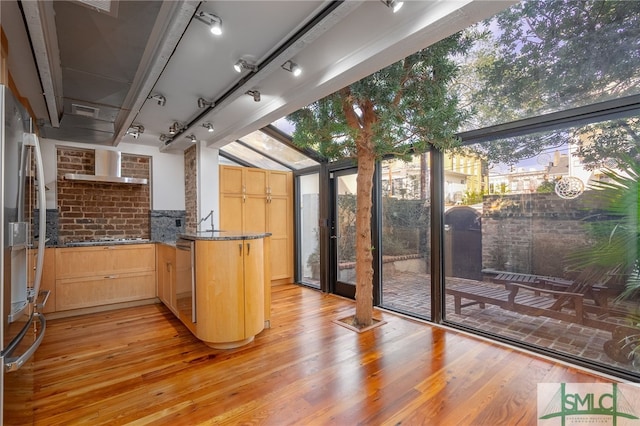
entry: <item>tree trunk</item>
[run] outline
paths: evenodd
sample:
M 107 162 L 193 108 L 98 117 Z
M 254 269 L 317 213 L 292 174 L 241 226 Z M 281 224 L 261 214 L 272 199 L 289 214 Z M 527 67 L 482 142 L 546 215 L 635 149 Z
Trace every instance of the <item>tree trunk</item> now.
M 369 100 L 358 102 L 353 98 L 349 87 L 342 88 L 342 107 L 347 122 L 357 135 L 355 138 L 358 167 L 356 203 L 356 289 L 355 293 L 356 309 L 354 325 L 364 327 L 372 325 L 373 321 L 373 262 L 371 231 L 372 189 L 376 158 L 374 145 L 372 139 L 374 125 L 378 120 L 373 103 Z M 356 102 L 361 113 L 361 117 L 354 109 Z
M 356 210 L 356 290 L 355 297 L 356 301 L 355 326 L 370 326 L 373 322 L 373 280 L 371 226 L 373 176 L 375 169 L 375 157 L 371 143 L 367 141 L 359 144 L 358 157 L 357 191 Z

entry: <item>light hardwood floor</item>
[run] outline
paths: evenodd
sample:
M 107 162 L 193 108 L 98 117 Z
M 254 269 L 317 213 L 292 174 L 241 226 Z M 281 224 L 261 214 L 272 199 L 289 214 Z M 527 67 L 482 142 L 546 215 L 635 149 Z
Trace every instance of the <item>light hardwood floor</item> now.
M 535 425 L 537 421 L 537 382 L 608 382 L 604 378 L 458 333 L 384 312 L 376 313 L 388 323 L 360 335 L 331 321 L 353 313 L 354 302 L 293 285 L 273 287 L 272 328 L 264 331 L 250 345 L 232 350 L 214 350 L 201 343 L 161 304 L 49 321 L 45 340 L 35 357 L 35 409 L 37 425 L 163 424 L 178 425 L 214 424 L 271 425 L 517 425 Z

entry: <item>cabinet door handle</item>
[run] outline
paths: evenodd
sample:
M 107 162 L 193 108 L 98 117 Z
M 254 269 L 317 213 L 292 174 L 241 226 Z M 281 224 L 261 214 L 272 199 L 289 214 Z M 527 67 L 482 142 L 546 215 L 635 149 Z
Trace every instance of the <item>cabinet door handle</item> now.
M 106 279 L 115 279 L 119 277 L 116 275 L 109 275 L 107 276 L 103 277 Z
M 250 243 L 247 243 L 247 255 L 251 254 L 250 253 Z
M 242 256 L 242 244 L 239 244 L 239 255 Z

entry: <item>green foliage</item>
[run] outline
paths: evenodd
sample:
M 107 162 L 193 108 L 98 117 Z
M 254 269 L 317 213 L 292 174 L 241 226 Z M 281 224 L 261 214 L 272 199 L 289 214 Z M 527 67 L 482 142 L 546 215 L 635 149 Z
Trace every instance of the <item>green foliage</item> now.
M 429 225 L 429 208 L 424 200 L 416 200 L 398 199 L 390 197 L 385 197 L 382 204 L 383 208 L 383 223 L 382 246 L 383 254 L 391 256 L 422 253 L 426 253 L 426 245 L 427 229 Z
M 493 101 L 500 116 L 511 120 L 550 111 L 583 105 L 605 98 L 615 98 L 637 93 L 637 85 L 640 78 L 640 51 L 637 47 L 637 41 L 640 37 L 640 2 L 597 0 L 528 0 L 515 5 L 501 13 L 491 20 L 501 28 L 494 50 L 485 52 L 493 59 L 478 63 L 477 71 L 486 83 L 478 95 L 478 100 Z
M 352 194 L 339 194 L 337 201 L 337 215 L 338 221 L 337 225 L 339 238 L 337 239 L 339 262 L 350 262 L 354 261 L 356 257 L 354 244 L 356 228 L 356 195 Z
M 624 167 L 627 156 L 640 161 L 640 119 L 634 118 L 603 122 L 584 126 L 574 132 L 580 142 L 577 153 L 582 158 L 582 162 L 591 169 L 598 167 Z
M 554 181 L 544 180 L 538 187 L 536 190 L 537 193 L 551 193 L 555 192 L 555 183 Z
M 483 197 L 489 193 L 485 191 L 470 191 L 466 190 L 465 193 L 463 197 L 462 204 L 467 205 L 471 205 L 480 203 L 483 201 Z
M 465 116 L 458 107 L 458 97 L 448 89 L 460 70 L 451 57 L 466 53 L 479 33 L 457 33 L 400 61 L 370 75 L 331 95 L 319 100 L 287 117 L 297 126 L 293 136 L 293 143 L 300 147 L 315 149 L 328 159 L 357 158 L 356 139 L 364 136 L 371 141 L 378 159 L 391 154 L 406 159 L 413 151 L 426 152 L 431 144 L 442 148 L 456 145 L 455 133 Z M 360 120 L 357 126 L 348 123 L 344 105 L 353 111 Z M 363 119 L 365 112 L 374 114 L 373 124 L 370 130 L 366 128 Z
M 475 48 L 465 70 L 468 102 L 479 107 L 470 127 L 482 127 L 636 94 L 640 83 L 640 50 L 637 43 L 640 38 L 640 1 L 580 0 L 526 0 L 509 8 L 483 23 L 480 28 L 496 28 L 495 38 Z M 586 145 L 581 153 L 587 164 L 596 167 L 609 158 L 619 158 L 631 146 L 638 152 L 637 126 L 631 120 L 628 126 L 600 126 L 600 133 L 593 133 L 594 128 L 561 130 L 543 134 L 520 136 L 485 143 L 478 149 L 490 163 L 516 164 L 521 159 L 532 158 L 550 147 L 557 147 L 588 132 L 597 139 L 597 143 Z
M 620 172 L 610 169 L 604 172 L 609 180 L 596 182 L 592 185 L 594 202 L 603 204 L 610 220 L 601 220 L 591 225 L 591 233 L 594 243 L 584 249 L 576 250 L 569 258 L 569 265 L 576 269 L 583 269 L 589 267 L 600 268 L 625 279 L 627 288 L 624 296 L 627 297 L 640 292 L 640 230 L 639 226 L 640 220 L 640 163 L 627 157 L 624 169 Z

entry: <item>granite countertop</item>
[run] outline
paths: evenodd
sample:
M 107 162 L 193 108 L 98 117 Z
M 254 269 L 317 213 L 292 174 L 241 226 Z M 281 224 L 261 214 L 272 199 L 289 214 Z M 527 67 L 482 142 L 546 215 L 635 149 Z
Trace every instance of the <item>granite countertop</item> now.
M 222 241 L 227 240 L 243 240 L 258 239 L 271 236 L 271 233 L 245 233 L 238 231 L 199 231 L 201 232 L 178 234 L 178 238 L 194 240 Z M 144 244 L 163 244 L 175 247 L 177 241 L 157 241 L 149 239 L 131 238 L 133 239 L 109 239 L 99 240 L 77 241 L 47 245 L 48 248 L 54 247 L 59 248 L 84 247 L 91 247 L 117 245 Z M 30 247 L 35 247 L 38 245 L 34 245 Z
M 68 247 L 89 247 L 98 246 L 117 245 L 140 244 L 145 244 L 154 243 L 156 242 L 149 239 L 135 238 L 129 239 L 107 239 L 99 240 L 77 241 L 73 241 L 64 243 L 60 243 L 55 246 L 61 248 Z
M 221 231 L 202 231 L 191 233 L 179 234 L 178 237 L 183 239 L 194 240 L 209 240 L 213 241 L 228 240 L 240 240 L 259 239 L 271 236 L 271 233 L 246 233 L 238 231 Z

